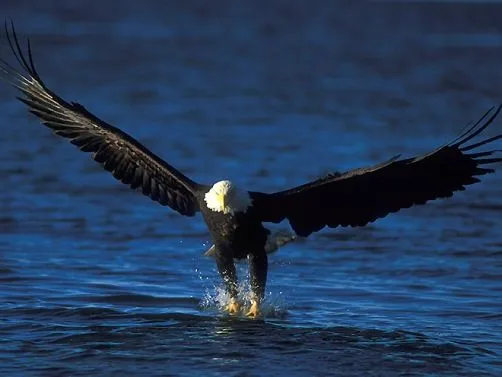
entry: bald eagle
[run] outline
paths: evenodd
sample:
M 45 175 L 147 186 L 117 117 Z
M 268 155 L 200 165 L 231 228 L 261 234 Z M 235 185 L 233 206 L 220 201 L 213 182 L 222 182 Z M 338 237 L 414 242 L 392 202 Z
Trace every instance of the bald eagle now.
M 126 133 L 100 119 L 78 103 L 66 101 L 47 87 L 36 70 L 29 41 L 24 52 L 13 26 L 5 25 L 6 36 L 19 68 L 0 58 L 1 77 L 22 92 L 20 99 L 35 116 L 55 134 L 68 139 L 82 151 L 92 153 L 92 157 L 118 180 L 163 205 L 169 207 L 185 216 L 192 216 L 201 213 L 211 234 L 214 245 L 211 250 L 230 298 L 226 311 L 230 313 L 240 312 L 241 306 L 237 299 L 237 279 L 234 260 L 248 258 L 251 290 L 253 295 L 247 315 L 253 317 L 259 315 L 267 278 L 267 250 L 270 246 L 271 233 L 262 223 L 278 223 L 286 219 L 296 235 L 305 237 L 326 227 L 360 227 L 394 212 L 435 199 L 451 197 L 453 193 L 479 181 L 478 177 L 494 171 L 485 165 L 502 161 L 496 154 L 497 150 L 477 151 L 482 147 L 502 137 L 498 135 L 478 141 L 473 140 L 494 120 L 502 106 L 491 109 L 453 141 L 422 156 L 402 159 L 397 156 L 377 165 L 328 175 L 300 186 L 274 193 L 266 193 L 242 190 L 229 180 L 221 180 L 212 185 L 201 184 L 192 180 L 154 154 Z

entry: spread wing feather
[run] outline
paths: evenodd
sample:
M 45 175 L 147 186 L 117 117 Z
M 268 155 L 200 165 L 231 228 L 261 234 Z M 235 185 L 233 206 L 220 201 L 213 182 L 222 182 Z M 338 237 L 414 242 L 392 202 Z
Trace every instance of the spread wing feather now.
M 10 31 L 6 23 L 6 36 L 12 51 L 22 69 L 15 68 L 5 60 L 0 59 L 0 76 L 21 91 L 22 95 L 19 99 L 28 106 L 30 112 L 37 116 L 42 123 L 53 130 L 55 134 L 68 139 L 82 151 L 93 153 L 92 157 L 118 180 L 134 189 L 139 189 L 143 194 L 163 205 L 167 205 L 185 216 L 193 216 L 199 208 L 194 192 L 200 186 L 194 182 L 151 152 L 126 133 L 96 117 L 78 103 L 66 101 L 45 86 L 35 67 L 29 41 L 27 45 L 27 57 L 23 52 L 12 23 Z
M 306 236 L 325 227 L 350 226 L 363 226 L 396 211 L 426 202 L 434 199 L 450 197 L 456 191 L 464 190 L 467 185 L 479 182 L 478 177 L 495 171 L 484 166 L 502 161 L 496 154 L 501 150 L 493 150 L 476 152 L 477 148 L 482 147 L 502 138 L 501 134 L 470 144 L 471 141 L 488 127 L 501 110 L 501 106 L 489 110 L 482 118 L 470 127 L 452 142 L 424 155 L 413 158 L 403 159 L 396 157 L 376 166 L 352 170 L 345 173 L 328 176 L 288 190 L 271 194 L 252 192 L 254 212 L 262 221 L 277 222 L 287 218 L 295 232 L 301 236 Z

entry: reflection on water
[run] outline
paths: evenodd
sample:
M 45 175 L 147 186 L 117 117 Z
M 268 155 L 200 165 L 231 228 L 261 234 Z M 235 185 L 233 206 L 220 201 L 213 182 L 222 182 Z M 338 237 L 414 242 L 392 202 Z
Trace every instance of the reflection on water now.
M 0 374 L 8 376 L 193 375 L 195 370 L 206 375 L 410 375 L 499 376 L 502 371 L 501 235 L 500 226 L 502 174 L 489 176 L 456 198 L 401 212 L 362 229 L 325 230 L 306 241 L 289 245 L 272 255 L 264 320 L 225 316 L 220 309 L 225 300 L 212 259 L 201 255 L 211 244 L 201 218 L 186 219 L 121 186 L 90 159 L 42 128 L 14 98 L 15 93 L 4 85 L 0 91 L 2 124 L 0 142 L 0 303 Z M 121 7 L 103 1 L 97 7 L 68 2 L 4 2 L 4 14 L 15 19 L 20 33 L 30 35 L 39 71 L 49 86 L 68 100 L 77 100 L 99 116 L 131 134 L 196 181 L 208 183 L 228 177 L 250 190 L 277 191 L 329 172 L 375 163 L 401 152 L 405 156 L 422 153 L 453 138 L 468 123 L 500 100 L 502 50 L 497 38 L 502 20 L 502 5 L 495 3 L 443 2 L 293 2 L 278 1 L 253 3 L 203 2 L 123 2 Z M 246 264 L 238 265 L 245 299 Z M 0 57 L 11 56 L 3 42 Z M 492 134 L 500 132 L 500 120 L 493 125 Z
M 485 355 L 490 356 L 490 352 L 479 347 L 469 347 L 428 337 L 422 334 L 403 331 L 366 330 L 349 327 L 296 327 L 289 324 L 247 320 L 238 318 L 196 314 L 170 313 L 153 315 L 129 314 L 100 308 L 71 310 L 61 308 L 38 312 L 37 316 L 44 316 L 49 320 L 44 324 L 33 325 L 30 336 L 23 336 L 21 348 L 10 346 L 6 353 L 23 352 L 24 357 L 10 362 L 12 367 L 19 367 L 26 361 L 45 361 L 50 368 L 39 368 L 77 375 L 88 372 L 85 366 L 92 360 L 114 364 L 118 362 L 132 374 L 143 373 L 145 365 L 156 366 L 151 375 L 160 375 L 171 368 L 171 363 L 182 366 L 181 359 L 190 364 L 197 363 L 198 367 L 216 372 L 226 365 L 232 365 L 258 373 L 280 374 L 286 366 L 290 374 L 298 376 L 313 373 L 330 373 L 334 369 L 343 374 L 355 370 L 370 370 L 378 368 L 392 375 L 398 372 L 411 369 L 424 373 L 457 373 L 462 371 L 466 361 L 475 356 Z M 11 338 L 15 344 L 22 340 L 12 332 L 2 334 Z M 16 311 L 15 316 L 29 317 L 31 313 Z M 48 319 L 55 317 L 59 318 L 57 324 Z M 31 370 L 39 369 L 32 363 Z M 2 315 L 10 315 L 3 310 Z

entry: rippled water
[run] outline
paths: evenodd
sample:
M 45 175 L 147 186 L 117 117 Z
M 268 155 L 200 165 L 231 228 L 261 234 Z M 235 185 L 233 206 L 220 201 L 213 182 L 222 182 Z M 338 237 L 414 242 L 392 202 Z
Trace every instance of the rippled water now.
M 502 374 L 502 174 L 494 175 L 452 199 L 400 212 L 365 228 L 326 230 L 271 255 L 265 320 L 230 318 L 217 309 L 222 289 L 212 260 L 201 255 L 211 242 L 201 218 L 186 219 L 121 186 L 89 158 L 39 125 L 14 98 L 15 92 L 3 84 L 0 90 L 0 174 L 0 374 L 8 376 L 171 375 L 341 375 L 382 376 L 405 375 L 497 376 Z M 501 100 L 502 66 L 502 5 L 497 3 L 441 2 L 283 2 L 123 2 L 119 8 L 111 3 L 45 2 L 18 1 L 1 3 L 5 16 L 15 19 L 20 34 L 31 36 L 39 71 L 50 86 L 68 100 L 78 100 L 100 117 L 126 130 L 193 179 L 207 184 L 227 177 L 252 190 L 277 191 L 325 173 L 374 163 L 398 153 L 420 154 L 454 137 L 464 125 Z M 11 56 L 4 38 L 0 56 Z M 491 133 L 502 131 L 502 120 L 497 120 Z M 246 275 L 246 265 L 238 266 L 241 277 Z

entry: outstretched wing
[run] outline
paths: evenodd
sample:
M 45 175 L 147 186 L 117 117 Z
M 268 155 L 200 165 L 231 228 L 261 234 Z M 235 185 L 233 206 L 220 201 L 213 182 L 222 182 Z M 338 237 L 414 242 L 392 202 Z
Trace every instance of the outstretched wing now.
M 464 190 L 467 185 L 479 182 L 477 177 L 495 171 L 484 165 L 502 161 L 502 158 L 492 156 L 500 150 L 473 152 L 478 148 L 502 138 L 500 135 L 467 145 L 470 141 L 481 133 L 494 119 L 501 110 L 501 106 L 489 110 L 480 120 L 470 127 L 454 141 L 425 155 L 407 159 L 400 159 L 396 157 L 376 166 L 354 170 L 341 174 L 331 175 L 292 189 L 272 194 L 251 193 L 253 200 L 253 209 L 258 217 L 264 222 L 278 222 L 287 218 L 295 232 L 301 236 L 306 236 L 325 227 L 350 226 L 363 226 L 396 211 L 418 204 L 423 204 L 430 200 L 452 196 L 454 192 Z
M 35 68 L 29 40 L 27 44 L 27 57 L 23 52 L 12 23 L 10 32 L 6 23 L 5 32 L 11 49 L 21 68 L 17 69 L 4 60 L 0 58 L 0 76 L 22 92 L 23 96 L 17 98 L 28 106 L 30 112 L 36 115 L 44 125 L 52 129 L 55 134 L 67 138 L 84 152 L 93 152 L 92 158 L 98 162 L 118 180 L 134 189 L 139 189 L 153 200 L 168 206 L 186 216 L 193 216 L 199 208 L 194 192 L 200 186 L 194 182 L 151 152 L 126 133 L 94 116 L 81 105 L 74 102 L 67 102 L 46 87 Z

